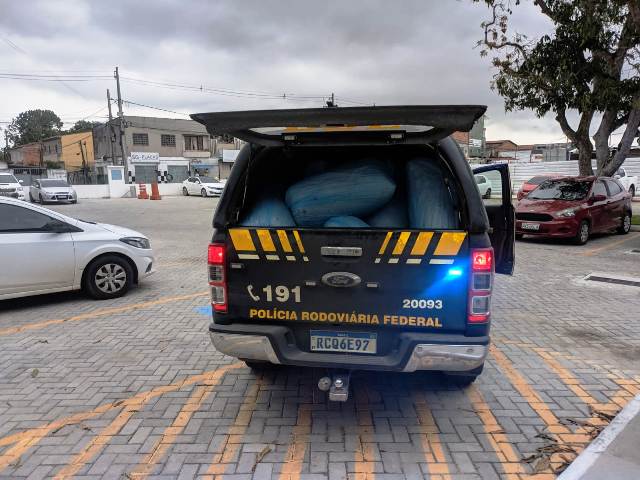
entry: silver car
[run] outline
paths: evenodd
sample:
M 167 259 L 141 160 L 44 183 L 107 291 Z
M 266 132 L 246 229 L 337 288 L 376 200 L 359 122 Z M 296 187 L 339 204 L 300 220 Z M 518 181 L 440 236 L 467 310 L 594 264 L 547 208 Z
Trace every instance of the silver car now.
M 66 180 L 60 179 L 37 179 L 31 187 L 29 195 L 31 202 L 38 202 L 42 204 L 49 203 L 57 203 L 64 202 L 77 203 L 77 192 L 68 184 Z

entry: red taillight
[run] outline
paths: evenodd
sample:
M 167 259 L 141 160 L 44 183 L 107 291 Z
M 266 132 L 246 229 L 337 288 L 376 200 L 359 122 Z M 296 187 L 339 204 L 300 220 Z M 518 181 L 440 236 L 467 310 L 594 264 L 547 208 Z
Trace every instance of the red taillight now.
M 490 310 L 494 268 L 493 261 L 493 248 L 471 249 L 471 276 L 469 286 L 469 302 L 468 323 L 487 323 L 490 317 Z
M 210 244 L 208 248 L 208 264 L 209 284 L 212 308 L 217 312 L 226 313 L 227 309 L 227 302 L 226 265 L 226 246 L 223 244 Z
M 493 267 L 493 249 L 476 249 L 472 250 L 472 271 L 492 271 Z

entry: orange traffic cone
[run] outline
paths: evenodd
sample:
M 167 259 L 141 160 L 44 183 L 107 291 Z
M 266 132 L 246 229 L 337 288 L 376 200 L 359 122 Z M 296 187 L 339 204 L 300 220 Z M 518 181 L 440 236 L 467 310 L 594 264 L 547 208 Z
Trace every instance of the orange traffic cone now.
M 146 185 L 143 183 L 139 183 L 139 192 L 137 198 L 140 199 L 148 199 L 149 197 L 146 189 Z
M 153 200 L 161 200 L 161 197 L 159 193 L 158 183 L 156 182 L 155 182 L 151 184 L 151 195 L 150 199 Z

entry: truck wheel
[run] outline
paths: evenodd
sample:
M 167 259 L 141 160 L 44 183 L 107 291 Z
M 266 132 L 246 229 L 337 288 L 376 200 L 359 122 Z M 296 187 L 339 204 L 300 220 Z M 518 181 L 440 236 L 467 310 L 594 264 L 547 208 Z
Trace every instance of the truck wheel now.
M 588 221 L 584 220 L 580 223 L 576 235 L 573 240 L 574 243 L 578 245 L 583 245 L 587 243 L 590 235 L 590 226 Z
M 631 228 L 631 216 L 629 212 L 625 212 L 624 216 L 623 217 L 621 225 L 617 228 L 617 233 L 622 234 L 628 234 Z
M 259 372 L 269 368 L 273 366 L 270 362 L 253 360 L 243 360 L 241 359 L 246 365 L 248 367 L 253 371 L 255 372 Z
M 466 387 L 473 383 L 482 372 L 483 370 L 484 364 L 470 371 L 458 372 L 445 372 L 448 382 L 460 387 Z

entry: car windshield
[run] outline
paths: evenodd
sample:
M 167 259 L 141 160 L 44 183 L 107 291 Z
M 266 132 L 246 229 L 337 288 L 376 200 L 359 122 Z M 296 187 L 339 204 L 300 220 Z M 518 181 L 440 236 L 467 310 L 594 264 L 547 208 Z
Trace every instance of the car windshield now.
M 16 179 L 13 175 L 9 174 L 0 174 L 0 183 L 18 183 Z
M 560 180 L 547 180 L 539 185 L 528 197 L 529 199 L 552 200 L 566 200 L 570 201 L 577 200 L 583 200 L 586 198 L 592 183 L 588 181 Z
M 41 186 L 45 188 L 52 187 L 69 187 L 68 183 L 64 180 L 48 179 L 41 179 L 40 182 Z
M 527 181 L 528 184 L 535 185 L 539 185 L 546 180 L 550 179 L 549 178 L 549 176 L 536 176 Z
M 218 181 L 212 177 L 205 176 L 201 176 L 199 177 L 198 177 L 202 184 L 203 183 L 215 183 Z

